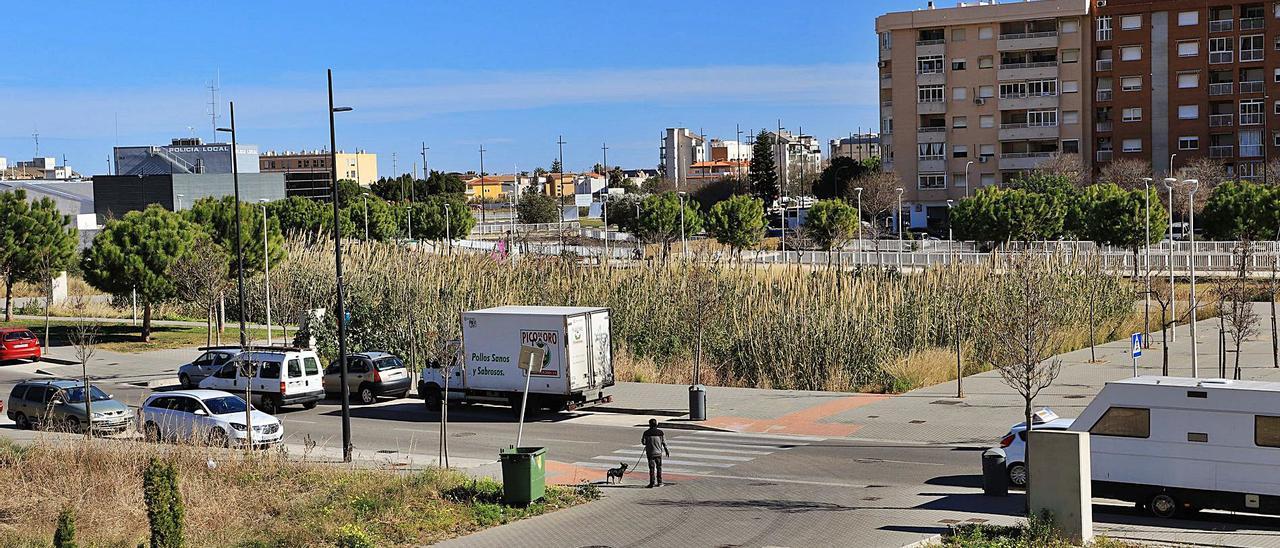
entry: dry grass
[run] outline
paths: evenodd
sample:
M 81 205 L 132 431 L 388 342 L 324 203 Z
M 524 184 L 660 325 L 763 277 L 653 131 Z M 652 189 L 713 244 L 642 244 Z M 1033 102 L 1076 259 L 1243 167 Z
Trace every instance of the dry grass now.
M 17 496 L 0 497 L 0 546 L 48 546 L 59 512 L 68 505 L 76 511 L 78 539 L 82 546 L 136 546 L 147 539 L 147 518 L 142 492 L 142 475 L 150 459 L 156 455 L 176 463 L 185 511 L 186 541 L 193 546 L 331 546 L 344 537 L 365 536 L 377 547 L 428 544 L 505 522 L 576 504 L 584 499 L 573 490 L 548 486 L 546 501 L 526 508 L 509 508 L 498 503 L 502 489 L 494 481 L 472 481 L 460 473 L 433 469 L 413 473 L 298 462 L 277 451 L 247 456 L 242 453 L 189 446 L 158 445 L 126 441 L 38 441 L 24 448 L 0 439 L 0 483 Z M 210 457 L 216 461 L 216 469 L 206 465 Z
M 27 282 L 16 282 L 13 288 L 13 297 L 43 297 L 47 289 L 41 285 Z M 80 277 L 68 275 L 68 294 L 81 295 L 98 295 L 103 293 L 91 286 Z

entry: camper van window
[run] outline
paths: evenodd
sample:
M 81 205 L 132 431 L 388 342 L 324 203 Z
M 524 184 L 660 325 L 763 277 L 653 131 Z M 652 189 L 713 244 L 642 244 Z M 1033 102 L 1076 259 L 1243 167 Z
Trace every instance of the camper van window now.
M 1195 442 L 1208 443 L 1208 434 L 1206 433 L 1189 432 L 1187 435 L 1187 441 L 1191 442 Z
M 298 359 L 290 359 L 288 362 L 288 376 L 291 378 L 295 378 L 302 377 L 302 370 L 300 362 Z
M 1280 448 L 1280 417 L 1274 416 L 1255 416 L 1255 445 L 1262 447 L 1273 447 Z
M 1090 430 L 1090 434 L 1122 437 L 1150 438 L 1150 410 L 1145 408 L 1111 407 L 1103 415 L 1093 426 Z
M 316 358 L 310 357 L 305 357 L 304 360 L 306 375 L 310 376 L 317 375 L 319 372 L 318 362 L 317 362 Z
M 258 365 L 258 373 L 257 377 L 263 379 L 276 379 L 280 378 L 281 364 L 280 362 L 270 361 L 266 361 L 254 365 Z

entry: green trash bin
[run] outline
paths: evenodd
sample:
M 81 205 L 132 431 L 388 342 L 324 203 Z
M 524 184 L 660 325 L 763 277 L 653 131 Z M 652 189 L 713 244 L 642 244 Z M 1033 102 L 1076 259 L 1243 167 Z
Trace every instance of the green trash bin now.
M 546 447 L 510 447 L 499 451 L 502 470 L 504 501 L 507 505 L 515 505 L 524 506 L 545 496 L 545 459 Z

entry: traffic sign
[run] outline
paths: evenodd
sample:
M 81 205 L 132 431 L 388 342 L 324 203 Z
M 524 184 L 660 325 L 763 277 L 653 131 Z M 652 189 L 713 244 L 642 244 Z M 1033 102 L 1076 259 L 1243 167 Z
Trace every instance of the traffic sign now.
M 533 373 L 537 373 L 541 371 L 546 355 L 546 349 L 541 347 L 521 345 L 518 367 L 523 370 Z
M 1132 354 L 1134 357 L 1138 357 L 1142 355 L 1142 341 L 1143 335 L 1140 333 L 1133 333 L 1131 337 Z

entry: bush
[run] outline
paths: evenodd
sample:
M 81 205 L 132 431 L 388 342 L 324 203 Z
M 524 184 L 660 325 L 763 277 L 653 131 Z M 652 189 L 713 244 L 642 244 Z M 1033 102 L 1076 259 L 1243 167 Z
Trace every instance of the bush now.
M 144 496 L 150 528 L 150 548 L 178 548 L 183 546 L 183 506 L 177 483 L 177 473 L 173 463 L 153 456 L 144 474 Z
M 58 518 L 57 527 L 53 539 L 53 544 L 54 548 L 77 548 L 75 537 L 75 522 L 74 511 L 68 507 L 61 512 Z
M 375 548 L 377 545 L 371 536 L 357 525 L 347 524 L 340 528 L 337 536 L 334 541 L 335 545 L 340 548 Z

